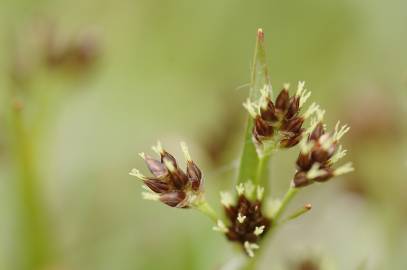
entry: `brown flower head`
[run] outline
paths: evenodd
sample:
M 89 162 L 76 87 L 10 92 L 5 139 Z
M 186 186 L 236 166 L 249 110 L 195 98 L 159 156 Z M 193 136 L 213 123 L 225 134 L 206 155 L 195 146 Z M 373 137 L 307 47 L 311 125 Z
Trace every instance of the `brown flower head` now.
M 139 178 L 144 182 L 145 186 L 146 192 L 143 192 L 143 198 L 151 200 L 158 200 L 172 207 L 183 208 L 187 208 L 193 204 L 198 199 L 202 193 L 202 175 L 201 171 L 191 158 L 189 152 L 185 143 L 181 143 L 181 146 L 187 161 L 186 171 L 184 172 L 178 165 L 177 161 L 173 156 L 163 149 L 160 143 L 152 149 L 160 155 L 160 159 L 156 160 L 148 155 L 141 153 L 140 155 L 145 161 L 149 170 L 153 176 L 144 176 L 138 169 L 133 169 L 129 174 Z
M 345 125 L 340 128 L 338 121 L 332 135 L 326 131 L 325 125 L 321 122 L 325 111 L 318 110 L 316 118 L 312 121 L 311 126 L 306 133 L 306 137 L 300 142 L 300 152 L 296 162 L 297 170 L 293 180 L 294 187 L 303 187 L 311 184 L 314 182 L 326 182 L 334 176 L 341 175 L 353 171 L 352 163 L 347 163 L 339 167 L 335 168 L 333 166 L 336 162 L 346 155 L 346 152 L 339 143 L 339 141 L 344 134 L 349 130 L 349 127 Z
M 268 86 L 261 90 L 262 95 L 258 102 L 247 101 L 244 105 L 254 120 L 252 135 L 255 145 L 260 155 L 267 151 L 268 145 L 281 148 L 289 148 L 298 144 L 305 129 L 302 126 L 306 118 L 313 114 L 318 108 L 317 104 L 312 104 L 306 112 L 301 114 L 300 110 L 311 94 L 304 88 L 305 82 L 299 82 L 296 94 L 290 97 L 288 90 L 289 86 L 286 83 L 273 103 L 271 96 L 271 90 Z
M 244 249 L 248 256 L 253 257 L 254 255 L 254 250 L 259 248 L 258 244 L 260 240 L 270 228 L 272 223 L 271 218 L 264 215 L 262 211 L 262 203 L 264 190 L 262 187 L 253 185 L 250 181 L 244 184 L 242 183 L 237 186 L 237 198 L 233 198 L 229 192 L 221 192 L 221 200 L 227 220 L 226 225 L 220 219 L 214 229 L 215 230 L 223 232 L 230 241 L 239 243 Z

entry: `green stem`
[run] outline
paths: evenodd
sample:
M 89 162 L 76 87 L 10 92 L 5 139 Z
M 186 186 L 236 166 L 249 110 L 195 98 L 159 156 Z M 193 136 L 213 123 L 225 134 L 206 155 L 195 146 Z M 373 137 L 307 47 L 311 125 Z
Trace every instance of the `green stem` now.
M 22 112 L 22 105 L 16 101 L 12 101 L 14 102 L 11 114 L 11 120 L 14 143 L 16 167 L 18 178 L 16 189 L 19 196 L 20 209 L 19 224 L 21 231 L 21 240 L 23 243 L 21 246 L 21 256 L 26 259 L 20 261 L 21 264 L 19 269 L 38 269 L 44 267 L 49 255 L 49 249 L 47 233 L 42 205 L 37 188 L 37 181 L 33 153 L 33 144 L 24 124 Z
M 297 193 L 300 190 L 292 186 L 290 186 L 283 198 L 280 206 L 276 212 L 274 216 L 274 222 L 278 222 L 279 219 L 286 209 L 288 205 Z
M 195 206 L 196 209 L 208 217 L 213 221 L 216 223 L 218 219 L 219 219 L 217 214 L 210 205 L 204 198 L 202 201 L 198 202 Z

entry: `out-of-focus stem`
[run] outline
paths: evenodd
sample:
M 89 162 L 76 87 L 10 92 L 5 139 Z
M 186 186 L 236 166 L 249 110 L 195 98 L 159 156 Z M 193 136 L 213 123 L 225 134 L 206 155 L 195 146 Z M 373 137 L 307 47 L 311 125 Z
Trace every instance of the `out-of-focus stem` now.
M 41 202 L 38 196 L 35 167 L 33 157 L 33 145 L 30 137 L 25 127 L 22 115 L 23 108 L 21 103 L 16 100 L 12 100 L 11 117 L 11 129 L 13 136 L 17 179 L 16 184 L 19 207 L 18 216 L 18 223 L 20 227 L 21 244 L 19 248 L 21 249 L 18 268 L 30 270 L 45 267 L 49 250 L 48 239 L 46 235 L 46 230 L 44 226 L 44 219 Z
M 256 171 L 256 176 L 254 180 L 254 184 L 264 187 L 266 193 L 270 193 L 270 181 L 271 181 L 267 175 L 269 162 L 271 157 L 271 154 L 263 156 L 259 158 Z
M 219 219 L 217 214 L 210 205 L 204 198 L 203 200 L 202 200 L 196 204 L 195 203 L 195 208 L 202 213 L 208 217 L 213 221 L 216 223 L 218 219 Z

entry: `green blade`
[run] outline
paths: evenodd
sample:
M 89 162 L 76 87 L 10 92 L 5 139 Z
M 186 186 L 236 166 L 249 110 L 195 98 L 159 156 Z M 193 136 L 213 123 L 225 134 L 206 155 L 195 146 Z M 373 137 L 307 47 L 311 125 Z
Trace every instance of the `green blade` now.
M 267 84 L 271 89 L 271 85 L 268 73 L 266 58 L 264 39 L 264 33 L 260 28 L 257 33 L 256 45 L 254 55 L 252 69 L 250 96 L 250 100 L 257 100 L 261 94 L 260 90 Z M 256 151 L 255 147 L 252 141 L 252 136 L 253 120 L 249 117 L 246 128 L 244 143 L 240 164 L 237 183 L 244 182 L 250 179 L 252 180 L 256 178 L 258 164 L 259 160 Z

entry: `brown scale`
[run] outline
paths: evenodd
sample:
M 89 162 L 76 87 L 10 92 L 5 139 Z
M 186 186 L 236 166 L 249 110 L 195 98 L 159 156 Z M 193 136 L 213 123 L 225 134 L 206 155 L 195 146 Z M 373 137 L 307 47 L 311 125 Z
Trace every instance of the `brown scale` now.
M 144 159 L 150 171 L 154 176 L 143 181 L 153 192 L 160 194 L 160 201 L 172 207 L 188 208 L 188 205 L 183 203 L 187 196 L 188 191 L 198 192 L 201 186 L 202 180 L 202 174 L 200 170 L 193 161 L 188 161 L 187 166 L 186 173 L 181 169 L 179 167 L 176 160 L 172 155 L 165 151 L 162 151 L 160 160 L 153 159 L 151 156 L 145 155 Z M 170 171 L 165 164 L 165 162 L 172 164 L 174 170 Z
M 260 239 L 269 229 L 271 225 L 271 220 L 263 215 L 261 209 L 261 202 L 257 200 L 253 202 L 247 199 L 244 195 L 240 195 L 237 202 L 236 206 L 224 207 L 225 212 L 230 224 L 228 227 L 228 231 L 226 234 L 227 238 L 231 241 L 238 242 L 243 246 L 246 241 L 253 243 L 257 243 Z M 264 231 L 261 235 L 258 236 L 254 234 L 255 228 L 261 226 L 265 226 Z M 241 224 L 237 218 L 238 218 L 239 213 L 243 216 L 247 216 Z
M 299 110 L 300 98 L 297 96 L 290 97 L 288 91 L 284 87 L 276 98 L 275 105 L 271 99 L 267 99 L 267 105 L 265 109 L 261 108 L 259 116 L 254 121 L 253 136 L 256 142 L 259 143 L 270 138 L 274 135 L 275 130 L 280 131 L 282 137 L 280 141 L 280 146 L 284 148 L 289 148 L 298 144 L 301 139 L 302 134 L 304 130 L 302 127 L 304 120 L 299 114 Z
M 325 131 L 322 123 L 319 123 L 314 129 L 310 135 L 309 134 L 308 142 L 313 141 L 314 145 L 309 153 L 305 154 L 301 152 L 298 157 L 296 163 L 297 167 L 297 171 L 294 177 L 294 183 L 296 187 L 302 187 L 306 186 L 310 184 L 314 181 L 319 182 L 324 182 L 330 179 L 333 175 L 333 170 L 329 161 L 335 152 L 337 148 L 336 142 L 327 150 L 322 148 L 321 143 L 320 145 L 319 140 L 325 133 Z M 307 173 L 315 163 L 320 164 L 319 170 L 324 170 L 326 174 L 312 179 L 307 179 Z

